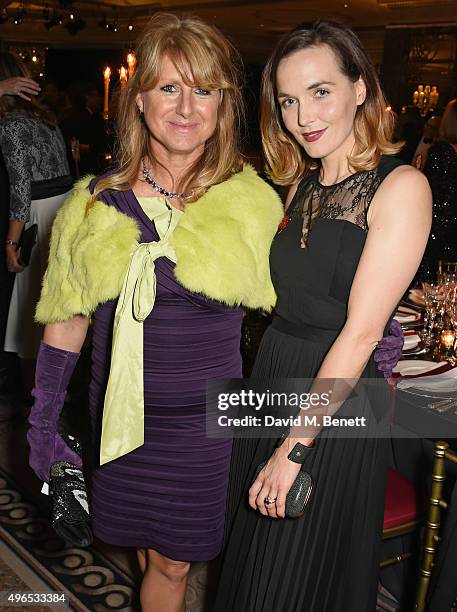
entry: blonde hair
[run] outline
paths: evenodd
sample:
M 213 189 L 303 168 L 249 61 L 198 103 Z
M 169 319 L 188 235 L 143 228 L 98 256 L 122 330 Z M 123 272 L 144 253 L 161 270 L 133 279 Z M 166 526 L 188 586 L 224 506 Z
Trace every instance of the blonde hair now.
M 116 172 L 98 181 L 93 194 L 92 203 L 104 189 L 127 190 L 134 184 L 143 157 L 154 159 L 150 146 L 149 132 L 140 115 L 136 103 L 137 95 L 154 87 L 158 81 L 161 61 L 165 54 L 171 59 L 185 84 L 212 90 L 220 90 L 221 94 L 216 130 L 206 143 L 203 154 L 182 180 L 178 190 L 191 193 L 185 202 L 197 200 L 210 186 L 224 181 L 232 174 L 240 170 L 242 165 L 240 150 L 240 130 L 244 117 L 244 110 L 241 89 L 241 64 L 238 54 L 226 38 L 215 28 L 196 17 L 157 13 L 150 20 L 143 31 L 137 45 L 137 69 L 120 94 L 117 116 L 118 138 L 118 147 L 116 156 L 117 168 Z
M 313 23 L 299 26 L 282 37 L 263 71 L 261 91 L 261 131 L 268 175 L 276 183 L 282 185 L 290 185 L 310 170 L 318 167 L 318 162 L 308 156 L 296 140 L 285 128 L 277 98 L 276 78 L 278 66 L 281 60 L 297 51 L 311 47 L 326 45 L 335 53 L 342 72 L 354 83 L 362 76 L 366 86 L 366 98 L 362 105 L 358 106 L 354 122 L 355 148 L 348 161 L 355 171 L 372 170 L 378 165 L 381 155 L 386 154 L 391 155 L 397 153 L 404 143 L 391 143 L 395 121 L 394 114 L 389 110 L 375 70 L 360 41 L 353 31 L 338 22 L 326 21 L 318 21 Z
M 447 142 L 451 144 L 457 144 L 457 98 L 450 101 L 446 106 L 445 110 L 441 119 L 439 131 L 439 139 Z

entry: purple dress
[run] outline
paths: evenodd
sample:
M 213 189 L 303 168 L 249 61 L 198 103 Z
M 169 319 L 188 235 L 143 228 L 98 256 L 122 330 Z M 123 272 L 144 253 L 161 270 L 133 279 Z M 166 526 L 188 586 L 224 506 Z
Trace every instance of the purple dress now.
M 144 372 L 145 420 L 144 445 L 122 457 L 101 466 L 97 462 L 92 481 L 92 510 L 94 534 L 107 543 L 138 548 L 151 548 L 175 560 L 200 561 L 212 559 L 219 553 L 222 543 L 231 446 L 231 440 L 207 438 L 205 432 L 205 401 L 206 381 L 211 378 L 241 377 L 240 335 L 242 311 L 187 291 L 174 278 L 172 261 L 162 257 L 155 261 L 157 284 L 155 306 L 144 323 Z M 104 395 L 109 372 L 112 332 L 116 300 L 100 305 L 93 317 L 92 377 L 90 389 L 91 415 L 99 444 Z M 132 192 L 103 192 L 99 198 L 137 220 L 141 230 L 141 243 L 159 240 L 154 224 L 146 215 Z

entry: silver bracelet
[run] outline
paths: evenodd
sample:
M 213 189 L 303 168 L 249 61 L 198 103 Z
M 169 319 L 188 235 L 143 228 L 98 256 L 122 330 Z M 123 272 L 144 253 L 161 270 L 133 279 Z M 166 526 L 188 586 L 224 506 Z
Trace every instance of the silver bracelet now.
M 8 239 L 6 240 L 5 241 L 5 245 L 11 245 L 18 246 L 18 241 L 15 241 Z

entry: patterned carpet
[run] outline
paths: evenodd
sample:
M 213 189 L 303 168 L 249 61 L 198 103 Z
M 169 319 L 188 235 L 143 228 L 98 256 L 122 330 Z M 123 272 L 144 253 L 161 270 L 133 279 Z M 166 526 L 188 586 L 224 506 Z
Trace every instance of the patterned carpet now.
M 9 547 L 10 551 L 41 579 L 49 591 L 65 592 L 72 609 L 84 611 L 96 610 L 101 612 L 115 609 L 134 610 L 138 608 L 135 596 L 136 586 L 133 577 L 128 575 L 95 549 L 81 549 L 67 546 L 53 531 L 43 512 L 20 493 L 10 478 L 0 469 L 0 537 L 4 546 Z M 20 568 L 18 563 L 15 569 L 19 572 Z M 15 559 L 11 553 L 9 559 Z
M 69 547 L 54 533 L 41 509 L 29 501 L 19 492 L 9 476 L 0 468 L 0 522 L 1 558 L 7 560 L 17 576 L 25 573 L 33 578 L 23 583 L 8 585 L 2 580 L 2 591 L 13 589 L 21 591 L 30 590 L 23 585 L 31 586 L 34 592 L 55 592 L 64 593 L 70 609 L 85 612 L 94 610 L 98 612 L 117 610 L 132 612 L 140 609 L 137 598 L 138 576 L 128 572 L 112 558 L 100 551 L 96 545 L 88 549 Z M 203 600 L 207 584 L 207 568 L 203 563 L 193 566 L 187 597 L 187 604 L 193 612 L 204 610 Z M 377 611 L 394 612 L 399 609 L 386 590 L 380 587 Z M 33 607 L 36 612 L 49 609 L 45 607 Z
M 60 609 L 103 612 L 115 610 L 126 612 L 139 612 L 138 589 L 141 579 L 134 550 L 107 546 L 97 540 L 89 549 L 76 548 L 65 544 L 55 533 L 49 523 L 49 499 L 39 493 L 40 485 L 27 464 L 28 452 L 25 433 L 26 427 L 24 419 L 12 418 L 7 410 L 3 408 L 0 397 L 0 591 L 43 593 L 65 593 L 68 604 Z M 192 566 L 186 599 L 188 609 L 192 612 L 213 612 L 211 604 L 217 579 L 217 563 L 206 564 L 200 563 Z M 386 590 L 379 588 L 377 612 L 396 612 L 400 608 Z M 41 612 L 59 609 L 53 604 L 52 608 L 44 606 L 10 607 L 0 598 L 0 610 L 13 612 L 22 609 L 32 612 Z
M 70 547 L 54 533 L 44 511 L 21 494 L 12 479 L 0 468 L 0 556 L 18 577 L 26 571 L 27 576 L 20 589 L 16 584 L 8 585 L 2 580 L 1 589 L 5 591 L 11 589 L 23 591 L 25 585 L 32 586 L 35 592 L 55 592 L 64 593 L 71 609 L 85 612 L 95 610 L 99 612 L 118 610 L 127 612 L 139 610 L 137 595 L 139 580 L 138 571 L 128 571 L 124 562 L 100 549 L 101 543 L 86 549 Z M 208 568 L 203 564 L 195 564 L 192 570 L 187 597 L 187 602 L 193 612 L 200 612 L 205 609 L 203 602 Z M 9 573 L 3 568 L 3 577 Z

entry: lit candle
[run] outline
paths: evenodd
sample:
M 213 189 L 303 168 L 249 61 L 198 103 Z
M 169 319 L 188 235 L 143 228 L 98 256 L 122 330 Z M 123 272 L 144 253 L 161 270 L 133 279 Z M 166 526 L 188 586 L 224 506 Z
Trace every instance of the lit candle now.
M 432 86 L 432 89 L 430 95 L 430 103 L 433 108 L 437 108 L 439 98 L 439 94 L 437 86 Z
M 111 70 L 107 66 L 103 73 L 104 77 L 104 100 L 103 115 L 105 120 L 108 120 L 109 116 L 109 90 Z
M 120 83 L 121 89 L 124 88 L 127 83 L 127 72 L 124 66 L 121 66 L 120 71 L 119 69 L 120 77 Z
M 423 85 L 419 85 L 418 88 L 418 95 L 419 93 L 418 101 L 418 105 L 420 109 L 422 109 L 424 105 L 425 98 L 425 94 Z
M 454 346 L 455 340 L 455 335 L 453 331 L 449 330 L 444 330 L 441 334 L 440 340 L 443 347 L 448 350 L 452 348 Z
M 136 63 L 136 58 L 135 53 L 131 52 L 127 55 L 128 73 L 128 78 L 130 79 L 133 75 L 135 71 Z

